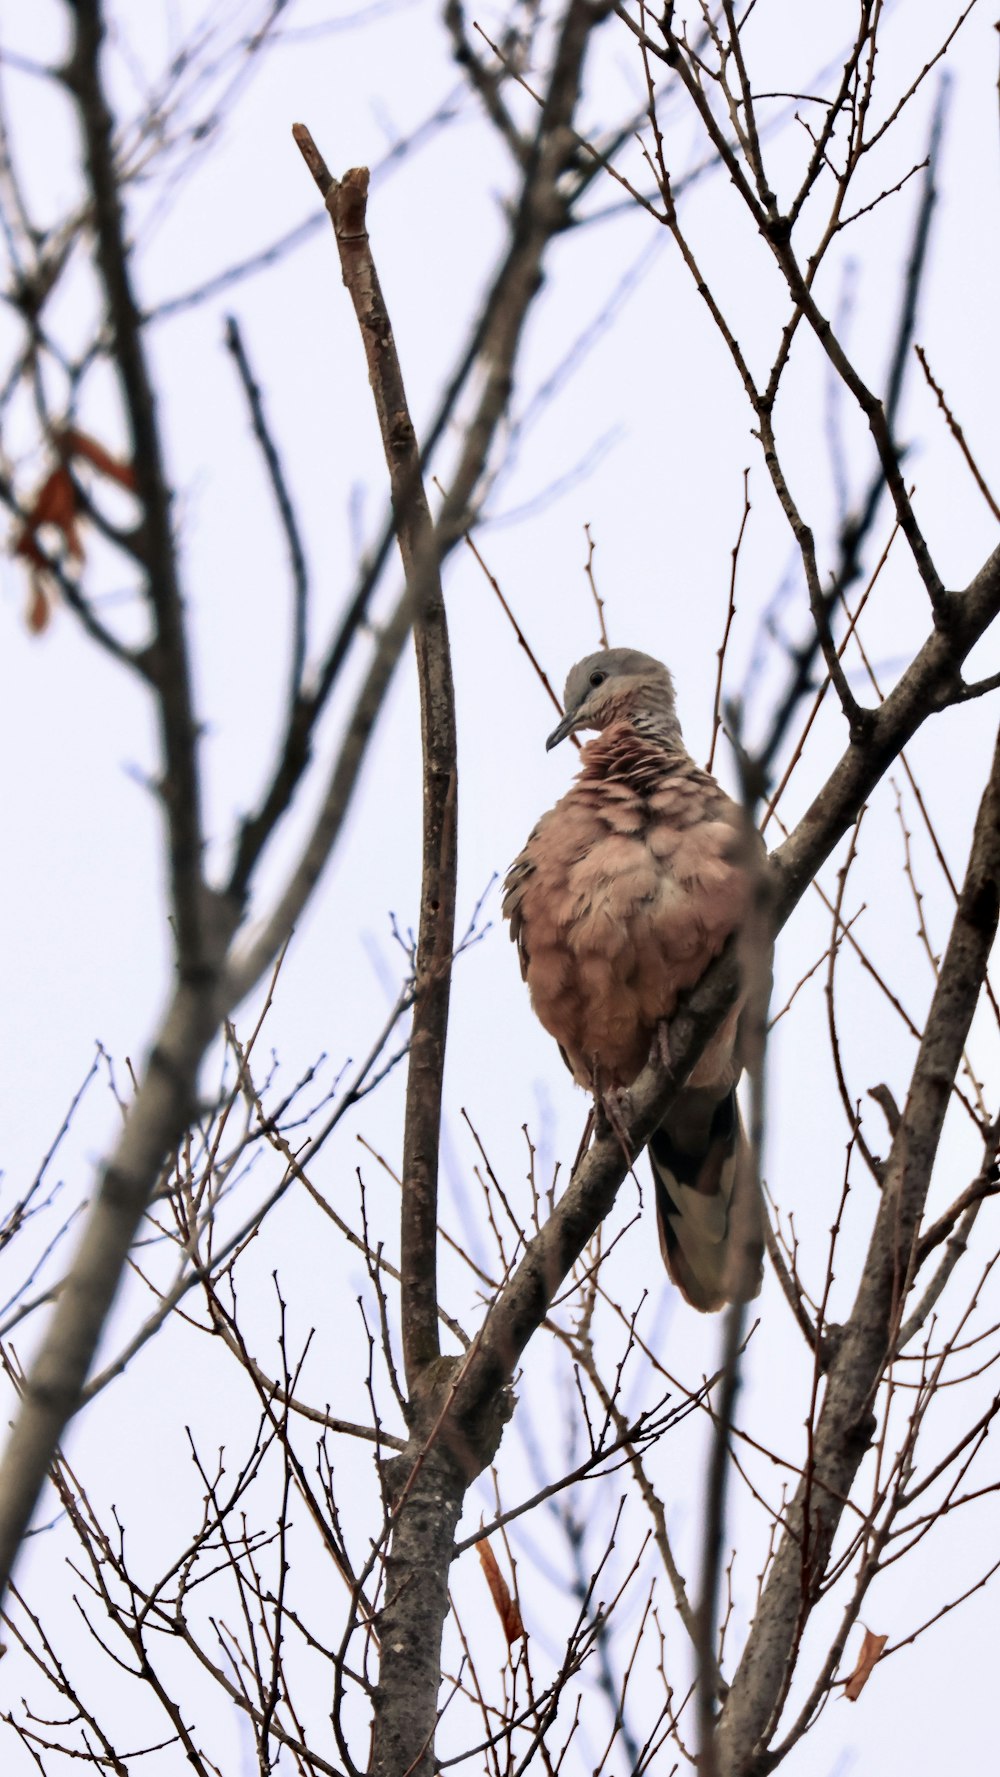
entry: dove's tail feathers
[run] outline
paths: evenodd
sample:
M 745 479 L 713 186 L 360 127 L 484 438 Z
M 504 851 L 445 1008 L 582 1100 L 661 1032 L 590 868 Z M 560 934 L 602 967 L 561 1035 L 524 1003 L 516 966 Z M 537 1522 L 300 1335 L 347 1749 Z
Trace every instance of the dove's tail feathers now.
M 660 1246 L 668 1273 L 690 1305 L 704 1312 L 717 1311 L 732 1301 L 752 1299 L 760 1291 L 762 1271 L 764 1207 L 751 1165 L 733 1088 L 720 1100 L 708 1089 L 688 1088 L 649 1141 L 655 1189 Z

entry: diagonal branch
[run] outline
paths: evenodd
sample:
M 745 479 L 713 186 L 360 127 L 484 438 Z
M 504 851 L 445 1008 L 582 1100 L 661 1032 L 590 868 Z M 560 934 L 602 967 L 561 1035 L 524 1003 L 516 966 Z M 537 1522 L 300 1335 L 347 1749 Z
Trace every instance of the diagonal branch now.
M 950 595 L 954 617 L 948 633 L 935 629 L 873 719 L 868 739 L 851 745 L 789 838 L 772 855 L 775 930 L 780 930 L 808 886 L 894 758 L 926 719 L 953 701 L 961 662 L 1000 611 L 1000 546 L 963 592 Z M 609 1130 L 599 1134 L 574 1172 L 571 1182 L 540 1232 L 529 1243 L 512 1277 L 495 1300 L 456 1390 L 455 1419 L 466 1426 L 512 1378 L 516 1364 L 575 1260 L 611 1208 L 629 1167 L 618 1135 Z M 631 1153 L 637 1155 L 669 1109 L 705 1045 L 738 995 L 739 971 L 732 946 L 719 957 L 694 988 L 670 1027 L 669 1042 L 674 1072 L 669 1075 L 657 1059 L 651 1059 L 630 1090 L 631 1110 L 624 1127 Z
M 180 982 L 162 1023 L 119 1140 L 101 1172 L 92 1207 L 40 1347 L 26 1375 L 18 1410 L 0 1464 L 0 1599 L 66 1427 L 80 1405 L 84 1384 L 131 1248 L 167 1154 L 178 1145 L 193 1114 L 200 1061 L 219 1027 L 215 995 L 201 982 Z
M 788 839 L 772 855 L 780 877 L 778 892 L 779 924 L 783 922 L 830 851 L 854 819 L 867 796 L 928 715 L 961 700 L 960 665 L 1000 612 L 1000 546 L 996 548 L 964 590 L 948 594 L 950 617 L 948 632 L 935 628 L 887 698 L 873 714 L 869 733 L 862 742 L 851 744 Z

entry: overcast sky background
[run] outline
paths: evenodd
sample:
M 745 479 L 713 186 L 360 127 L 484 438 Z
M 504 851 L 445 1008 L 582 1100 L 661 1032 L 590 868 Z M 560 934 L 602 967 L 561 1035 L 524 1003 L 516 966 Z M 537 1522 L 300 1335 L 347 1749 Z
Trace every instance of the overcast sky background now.
M 761 616 L 792 563 L 792 541 L 771 493 L 732 365 L 666 236 L 607 180 L 589 198 L 596 219 L 555 245 L 518 372 L 515 421 L 613 300 L 613 318 L 534 420 L 491 494 L 478 543 L 554 683 L 599 639 L 583 568 L 588 523 L 612 642 L 645 648 L 671 665 L 690 751 L 703 760 L 746 465 L 752 494 L 726 685 L 738 692 L 759 641 Z M 284 698 L 289 598 L 284 552 L 222 330 L 225 313 L 237 313 L 296 495 L 315 582 L 314 637 L 332 625 L 384 510 L 384 469 L 355 322 L 325 224 L 277 268 L 159 326 L 151 335 L 193 627 L 212 833 L 220 870 L 234 823 L 261 785 Z M 140 1057 L 166 989 L 169 962 L 148 708 L 60 609 L 44 638 L 26 635 L 24 575 L 7 556 L 0 562 L 0 713 L 4 748 L 0 1098 L 6 1192 L 30 1179 L 100 1041 L 124 1079 L 126 1056 Z M 168 204 L 136 192 L 136 277 L 147 305 L 174 297 L 316 214 L 316 196 L 289 132 L 304 120 L 333 169 L 376 168 L 368 222 L 416 420 L 424 423 L 502 242 L 510 168 L 471 98 L 405 158 L 389 152 L 461 88 L 435 8 L 419 0 L 353 17 L 354 7 L 298 4 L 211 148 L 178 173 Z M 466 1106 L 499 1176 L 521 1190 L 527 1120 L 544 1168 L 572 1162 L 586 1106 L 531 1012 L 500 918 L 495 880 L 573 773 L 569 749 L 543 752 L 553 714 L 479 568 L 459 550 L 447 571 L 460 735 L 460 930 L 483 892 L 490 929 L 457 966 L 447 1085 L 446 1171 L 450 1222 L 479 1239 Z M 291 946 L 267 1033 L 289 1082 L 325 1053 L 325 1080 L 364 1051 L 384 1018 L 402 971 L 389 923 L 416 924 L 419 887 L 419 735 L 413 667 L 407 655 L 377 734 L 343 843 Z M 930 272 L 916 331 L 988 478 L 996 488 L 997 115 L 995 27 L 976 5 L 948 57 L 952 81 Z M 198 1496 L 182 1426 L 212 1450 L 253 1412 L 211 1341 L 183 1328 L 149 1347 L 74 1428 L 69 1453 L 95 1499 L 117 1502 L 152 1567 Z M 987 1590 L 878 1671 L 858 1706 L 836 1700 L 785 1768 L 804 1777 L 983 1768 L 993 1758 L 996 1591 Z M 794 1207 L 807 1273 L 818 1282 L 843 1169 L 846 1127 L 833 1093 L 819 973 L 775 1032 L 767 1177 L 781 1208 Z M 276 1266 L 299 1334 L 318 1327 L 312 1398 L 363 1414 L 362 1370 L 335 1358 L 358 1333 L 355 1299 L 368 1283 L 293 1194 L 245 1262 L 266 1322 Z M 901 421 L 922 522 L 949 585 L 964 585 L 995 544 L 995 528 L 914 365 Z M 723 177 L 696 183 L 682 212 L 706 271 L 755 366 L 768 364 L 785 314 L 776 272 Z M 872 955 L 916 1019 L 930 997 L 887 784 L 879 790 L 848 899 Z M 863 374 L 881 384 L 919 184 L 915 180 L 850 231 L 820 282 L 821 302 L 835 308 L 847 258 L 856 260 L 851 341 Z M 875 1584 L 863 1620 L 896 1641 L 1000 1556 L 995 1502 L 987 1497 Z M 986 700 L 938 720 L 911 751 L 953 872 L 961 873 L 996 722 Z M 75 124 L 60 92 L 9 66 L 3 85 L 20 171 L 44 224 L 78 198 Z M 778 426 L 798 497 L 829 566 L 835 519 L 824 426 L 826 376 L 817 349 L 800 340 Z M 800 1438 L 804 1351 L 779 1290 L 766 1280 L 741 1409 L 763 1440 Z M 759 85 L 796 91 L 843 52 L 853 8 L 759 1 L 752 46 Z M 689 1381 L 711 1367 L 718 1330 L 669 1294 L 649 1213 L 624 1239 L 617 1262 L 649 1285 L 645 1333 Z M 322 1182 L 353 1207 L 358 1163 L 390 1234 L 392 1193 L 355 1137 L 398 1161 L 402 1074 L 360 1108 L 322 1158 Z M 845 960 L 842 991 L 854 1094 L 882 1080 L 902 1092 L 913 1050 L 878 992 Z M 864 620 L 865 642 L 887 685 L 929 628 L 925 597 L 898 546 Z M 118 9 L 122 51 L 110 63 L 120 116 L 133 109 L 140 72 L 151 78 L 202 9 L 128 4 Z M 626 29 L 612 21 L 596 43 L 582 116 L 595 136 L 642 104 L 642 71 Z M 880 75 L 896 93 L 938 47 L 944 12 L 934 0 L 889 6 Z M 694 1428 L 664 1445 L 660 1471 L 687 1569 L 696 1546 L 701 1447 Z M 81 1196 L 118 1113 L 100 1082 L 90 1089 L 60 1156 L 68 1201 Z M 891 135 L 856 202 L 868 201 L 922 157 L 938 82 L 932 78 Z M 828 915 L 807 896 L 778 947 L 775 1006 L 828 945 Z M 64 9 L 39 0 L 5 17 L 2 47 L 50 63 L 64 46 Z M 57 1531 L 32 1548 L 20 1575 L 71 1629 L 62 1559 L 72 1544 Z M 781 810 L 791 823 L 844 745 L 840 719 L 826 711 Z M 845 1308 L 874 1208 L 872 1186 L 859 1175 L 837 1286 Z M 81 419 L 110 448 L 124 447 L 116 391 L 95 378 Z M 934 1202 L 942 1207 L 978 1166 L 975 1140 L 957 1125 Z M 564 1438 L 565 1401 L 558 1382 L 523 1391 L 532 1424 Z M 949 908 L 926 843 L 915 841 L 931 932 L 943 944 Z M 89 538 L 88 583 L 131 619 L 119 567 Z M 59 299 L 67 335 L 82 337 L 94 314 L 83 262 Z M 42 463 L 26 407 L 3 447 L 29 488 Z M 265 891 L 279 884 L 316 801 L 316 783 L 261 878 Z M 507 1504 L 529 1490 L 523 1445 L 510 1430 L 498 1461 Z M 864 487 L 873 460 L 860 424 L 843 412 L 852 495 Z M 799 126 L 774 134 L 775 176 L 791 179 L 804 145 Z M 130 1285 L 106 1341 L 113 1352 L 149 1302 Z M 363 663 L 360 652 L 321 734 L 329 755 Z M 697 156 L 697 135 L 677 105 L 670 149 L 681 169 Z M 607 1535 L 620 1489 L 592 1491 L 593 1536 Z M 736 1572 L 737 1623 L 752 1603 L 757 1549 Z M 29 1680 L 15 1652 L 0 1667 L 0 1693 L 18 1697 Z M 997 1038 L 978 1030 L 978 1076 L 996 1081 Z M 797 638 L 808 616 L 798 579 L 780 621 Z M 459 1583 L 472 1611 L 488 1609 L 474 1556 Z M 246 1755 L 236 1722 L 219 1724 L 228 1771 Z M 773 656 L 757 686 L 757 721 L 782 673 Z M 455 1273 L 455 1312 L 474 1316 L 474 1290 Z M 989 1209 L 978 1227 L 982 1263 L 997 1243 Z M 965 1400 L 944 1403 L 942 1425 L 975 1417 Z M 367 1486 L 362 1460 L 345 1456 L 345 1486 Z M 4 1770 L 34 1768 L 9 1734 Z M 616 1232 L 637 1209 L 631 1185 L 615 1209 Z M 864 1125 L 876 1150 L 886 1141 L 871 1106 Z M 645 1530 L 635 1503 L 630 1548 Z M 716 770 L 734 786 L 725 746 Z M 0 312 L 0 346 L 16 336 Z

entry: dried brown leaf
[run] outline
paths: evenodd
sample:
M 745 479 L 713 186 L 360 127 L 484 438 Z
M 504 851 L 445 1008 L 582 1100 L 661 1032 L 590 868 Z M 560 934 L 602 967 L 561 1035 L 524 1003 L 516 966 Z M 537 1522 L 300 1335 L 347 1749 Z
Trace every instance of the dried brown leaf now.
M 526 1637 L 518 1605 L 511 1595 L 488 1541 L 484 1539 L 477 1544 L 479 1557 L 508 1645 Z
M 131 464 L 126 463 L 115 457 L 90 435 L 75 429 L 65 429 L 59 436 L 58 443 L 64 458 L 77 457 L 84 459 L 107 478 L 130 490 L 135 488 L 135 473 Z
M 52 525 L 61 532 L 69 555 L 78 561 L 82 559 L 83 551 L 77 527 L 76 497 L 71 478 L 65 465 L 61 464 L 49 474 L 39 490 L 27 514 L 21 531 L 14 545 L 13 552 L 26 558 L 37 566 L 44 565 L 44 557 L 37 543 L 37 532 L 44 525 Z
M 26 614 L 26 621 L 29 632 L 35 635 L 43 633 L 48 626 L 51 615 L 51 605 L 44 582 L 44 575 L 36 568 L 32 568 L 29 586 L 29 599 Z
M 30 590 L 26 621 L 30 632 L 40 634 L 48 625 L 53 607 L 53 590 L 46 577 L 47 558 L 38 541 L 38 534 L 42 527 L 50 525 L 60 532 L 68 556 L 78 563 L 83 562 L 84 550 L 80 535 L 77 497 L 69 467 L 74 458 L 85 460 L 100 474 L 131 491 L 135 486 L 134 468 L 115 457 L 90 435 L 71 428 L 52 433 L 52 442 L 60 459 L 37 491 L 12 546 L 12 553 L 30 564 Z
M 858 1661 L 854 1671 L 845 1683 L 844 1695 L 848 1700 L 856 1701 L 859 1697 L 882 1653 L 888 1639 L 887 1635 L 874 1634 L 866 1628 Z

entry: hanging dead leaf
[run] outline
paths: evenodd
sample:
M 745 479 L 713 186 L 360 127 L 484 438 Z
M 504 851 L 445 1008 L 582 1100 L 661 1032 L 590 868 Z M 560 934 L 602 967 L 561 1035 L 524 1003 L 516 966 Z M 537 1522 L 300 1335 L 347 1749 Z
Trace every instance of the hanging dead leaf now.
M 45 557 L 37 542 L 37 533 L 42 526 L 51 525 L 61 532 L 69 555 L 79 562 L 84 554 L 77 523 L 76 494 L 66 464 L 60 464 L 48 476 L 36 495 L 13 547 L 14 554 L 22 556 L 39 568 L 45 566 Z
M 479 1557 L 508 1645 L 526 1636 L 518 1605 L 513 1599 L 488 1542 L 484 1539 L 477 1544 Z
M 889 1636 L 874 1634 L 866 1628 L 864 1632 L 864 1638 L 856 1667 L 846 1682 L 843 1695 L 849 1700 L 854 1701 L 858 1699 L 886 1645 Z
M 44 573 L 38 569 L 32 569 L 29 587 L 29 599 L 26 614 L 26 621 L 29 632 L 36 635 L 44 632 L 48 625 L 51 615 L 51 603 L 44 584 Z
M 67 554 L 77 564 L 84 560 L 84 551 L 79 529 L 78 501 L 69 466 L 74 459 L 84 460 L 101 475 L 130 490 L 135 488 L 135 475 L 132 466 L 115 457 L 90 435 L 72 428 L 53 431 L 52 441 L 59 459 L 38 490 L 12 546 L 12 553 L 23 558 L 30 566 L 30 594 L 26 620 L 30 631 L 38 635 L 48 626 L 53 606 L 53 589 L 47 574 L 48 559 L 37 539 L 42 526 L 51 526 L 60 533 Z
M 134 490 L 136 483 L 134 468 L 111 454 L 100 443 L 87 433 L 69 427 L 57 434 L 56 444 L 65 461 L 76 457 L 86 461 L 101 474 L 130 491 Z

